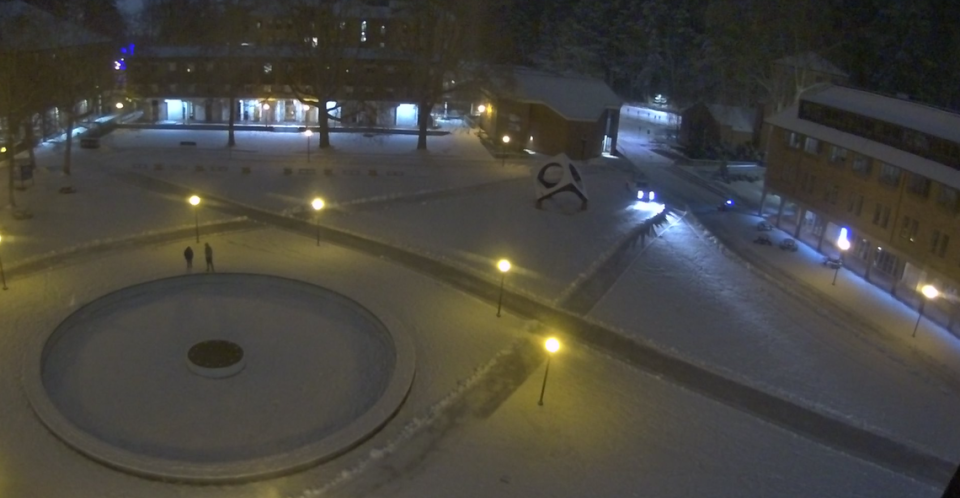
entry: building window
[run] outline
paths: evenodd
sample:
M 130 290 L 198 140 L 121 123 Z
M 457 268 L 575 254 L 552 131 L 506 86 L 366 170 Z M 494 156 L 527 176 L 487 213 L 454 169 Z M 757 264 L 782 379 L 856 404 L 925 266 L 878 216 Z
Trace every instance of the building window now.
M 360 42 L 363 43 L 367 41 L 367 25 L 368 27 L 367 21 L 363 20 L 365 21 L 361 21 L 361 25 Z
M 840 147 L 836 146 L 832 146 L 831 151 L 830 158 L 830 162 L 835 163 L 841 163 L 845 162 L 847 154 L 847 149 Z
M 890 208 L 877 202 L 875 209 L 873 217 L 873 224 L 878 226 L 882 228 L 887 228 L 889 220 L 890 214 Z
M 186 71 L 187 73 L 191 73 L 194 72 L 195 68 L 195 64 L 191 62 L 190 63 L 186 63 Z
M 385 35 L 386 31 L 386 27 L 385 25 L 381 25 L 379 29 L 380 35 L 383 36 Z
M 801 146 L 801 136 L 794 132 L 787 132 L 787 143 L 790 148 L 799 149 Z
M 815 154 L 819 154 L 820 150 L 820 143 L 817 139 L 810 137 L 806 137 L 804 145 L 804 150 L 808 153 Z
M 864 199 L 863 195 L 859 194 L 851 194 L 848 201 L 847 212 L 855 214 L 856 216 L 860 216 L 862 209 Z
M 909 240 L 909 242 L 915 242 L 919 227 L 918 220 L 912 218 L 908 216 L 904 216 L 902 220 L 900 232 L 900 238 L 903 239 Z
M 881 163 L 880 167 L 879 180 L 881 183 L 889 186 L 895 187 L 899 186 L 900 181 L 902 174 L 902 170 L 898 167 L 885 163 Z
M 175 72 L 176 70 L 176 63 L 174 62 L 168 62 L 167 65 L 168 72 Z
M 958 203 L 958 190 L 941 184 L 939 186 L 939 193 L 937 199 L 938 206 L 952 213 L 957 213 L 959 204 Z
M 265 63 L 263 66 L 263 72 L 264 74 L 268 74 L 272 73 L 272 63 Z
M 840 186 L 836 184 L 834 184 L 825 190 L 823 201 L 829 202 L 833 204 L 837 204 L 839 193 Z
M 914 194 L 924 198 L 928 197 L 930 189 L 930 180 L 922 175 L 911 172 L 908 187 L 909 191 Z
M 868 157 L 858 154 L 854 158 L 852 166 L 852 171 L 860 176 L 867 177 L 871 174 L 871 165 L 870 160 Z
M 908 129 L 903 129 L 902 134 L 902 141 L 908 148 L 916 150 L 928 151 L 930 147 L 926 135 L 917 131 Z
M 938 230 L 934 230 L 931 235 L 930 252 L 937 255 L 942 258 L 946 253 L 947 248 L 949 244 L 949 235 L 942 233 Z

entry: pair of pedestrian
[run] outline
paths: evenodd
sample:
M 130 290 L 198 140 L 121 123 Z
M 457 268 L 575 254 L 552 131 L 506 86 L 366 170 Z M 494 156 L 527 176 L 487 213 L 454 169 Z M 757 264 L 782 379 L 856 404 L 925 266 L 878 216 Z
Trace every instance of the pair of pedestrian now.
M 205 243 L 205 248 L 206 272 L 215 272 L 213 260 L 213 251 L 209 243 Z M 184 252 L 184 257 L 186 261 L 187 270 L 192 272 L 192 263 L 194 254 L 192 249 L 189 245 Z

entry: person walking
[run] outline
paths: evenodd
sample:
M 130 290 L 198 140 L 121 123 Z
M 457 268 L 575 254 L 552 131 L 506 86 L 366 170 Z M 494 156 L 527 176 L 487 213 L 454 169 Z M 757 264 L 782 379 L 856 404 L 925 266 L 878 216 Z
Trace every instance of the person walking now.
M 188 271 L 192 271 L 192 262 L 194 254 L 192 249 L 189 245 L 185 250 L 183 254 L 186 261 L 186 267 Z
M 206 272 L 215 272 L 213 260 L 213 252 L 212 248 L 209 243 L 205 243 Z

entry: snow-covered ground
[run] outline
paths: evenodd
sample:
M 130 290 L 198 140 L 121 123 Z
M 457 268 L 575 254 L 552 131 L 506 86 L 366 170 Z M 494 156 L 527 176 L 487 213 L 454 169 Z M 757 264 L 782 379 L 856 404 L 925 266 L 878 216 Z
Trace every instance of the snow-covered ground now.
M 502 366 L 537 327 L 507 315 L 497 320 L 493 306 L 397 265 L 285 232 L 266 229 L 209 236 L 217 251 L 217 269 L 279 275 L 315 283 L 368 300 L 411 328 L 419 359 L 417 376 L 409 401 L 383 432 L 334 462 L 285 478 L 238 487 L 189 487 L 145 481 L 99 466 L 66 449 L 34 419 L 17 385 L 26 344 L 32 336 L 49 330 L 79 306 L 115 289 L 182 272 L 182 242 L 132 247 L 14 279 L 0 301 L 5 319 L 0 324 L 0 449 L 0 491 L 13 496 L 313 496 L 321 491 L 354 495 L 574 496 L 593 495 L 678 496 L 937 496 L 937 489 L 814 443 L 571 343 L 553 361 L 544 408 L 535 406 L 543 368 L 512 370 Z M 229 154 L 204 132 L 128 131 L 112 135 L 101 150 L 78 152 L 73 179 L 77 194 L 56 194 L 65 178 L 48 171 L 18 199 L 37 214 L 32 221 L 13 221 L 9 210 L 0 211 L 4 262 L 15 266 L 38 254 L 59 253 L 73 246 L 151 231 L 190 227 L 194 218 L 184 199 L 146 192 L 113 175 L 135 171 L 265 210 L 293 213 L 319 193 L 342 207 L 322 213 L 321 223 L 432 256 L 496 280 L 493 262 L 504 256 L 516 261 L 506 285 L 552 303 L 594 266 L 643 218 L 623 197 L 624 164 L 615 161 L 587 166 L 585 181 L 592 200 L 588 212 L 560 202 L 535 210 L 528 161 L 508 161 L 507 167 L 486 155 L 472 135 L 462 133 L 430 139 L 437 149 L 427 153 L 413 151 L 414 137 L 390 136 L 380 150 L 358 138 L 333 136 L 336 152 L 313 156 L 339 171 L 364 167 L 368 176 L 308 174 L 305 152 L 290 152 L 303 136 L 239 134 L 240 151 Z M 959 457 L 949 429 L 960 408 L 952 375 L 930 365 L 928 357 L 868 334 L 785 294 L 716 248 L 709 238 L 683 222 L 649 245 L 589 316 L 729 376 L 950 459 Z M 368 175 L 371 168 L 417 172 L 402 176 Z M 184 150 L 177 143 L 183 137 L 198 137 L 199 150 Z M 197 165 L 227 166 L 228 171 L 196 173 Z M 214 209 L 204 209 L 201 220 L 227 219 Z M 162 171 L 133 165 L 167 164 Z M 56 160 L 41 154 L 41 167 Z M 703 194 L 684 190 L 682 199 Z

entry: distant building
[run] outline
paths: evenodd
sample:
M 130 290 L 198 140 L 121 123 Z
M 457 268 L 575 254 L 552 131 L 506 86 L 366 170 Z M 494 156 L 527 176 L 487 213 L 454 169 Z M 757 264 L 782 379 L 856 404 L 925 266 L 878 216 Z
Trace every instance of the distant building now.
M 678 142 L 687 148 L 702 151 L 709 149 L 717 149 L 723 147 L 732 148 L 745 145 L 755 145 L 758 139 L 757 135 L 762 118 L 758 109 L 754 108 L 712 104 L 698 103 L 682 111 Z
M 772 131 L 768 148 L 765 194 L 780 197 L 775 223 L 831 255 L 839 252 L 833 247 L 844 228 L 851 247 L 845 256 L 848 267 L 902 298 L 917 302 L 921 286 L 930 284 L 952 297 L 927 304 L 926 311 L 937 314 L 956 331 L 959 319 L 956 295 L 960 286 L 960 115 L 911 101 L 833 85 L 821 85 L 802 95 L 797 104 L 766 120 Z
M 418 89 L 427 86 L 445 87 L 447 75 L 426 71 L 417 59 L 426 55 L 409 53 L 417 35 L 415 23 L 402 0 L 338 0 L 312 3 L 269 3 L 244 13 L 236 29 L 227 36 L 232 41 L 213 46 L 143 46 L 129 62 L 128 88 L 132 97 L 142 102 L 146 120 L 162 122 L 228 122 L 233 101 L 235 121 L 253 124 L 317 124 L 321 105 L 331 109 L 334 119 L 345 125 L 388 127 L 416 127 L 419 119 Z M 453 96 L 436 105 L 447 109 Z M 321 81 L 326 88 L 315 87 Z
M 75 120 L 80 120 L 89 115 L 107 112 L 112 103 L 108 97 L 114 86 L 112 79 L 112 60 L 113 48 L 109 39 L 93 33 L 78 25 L 58 18 L 47 12 L 19 0 L 0 2 L 0 115 L 0 140 L 6 139 L 9 131 L 13 136 L 12 141 L 19 142 L 30 131 L 36 140 L 60 133 L 67 124 L 69 114 Z M 34 125 L 28 129 L 20 125 L 28 121 Z M 9 123 L 12 118 L 20 123 Z
M 481 101 L 474 109 L 478 115 L 480 128 L 495 146 L 515 150 L 527 149 L 552 156 L 563 153 L 574 159 L 584 159 L 615 151 L 622 100 L 601 80 L 586 77 L 565 75 L 525 68 L 513 68 L 501 72 L 482 91 Z M 505 136 L 510 138 L 507 144 L 502 143 Z

